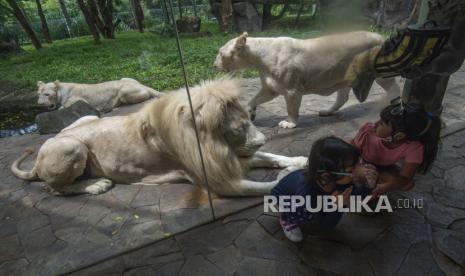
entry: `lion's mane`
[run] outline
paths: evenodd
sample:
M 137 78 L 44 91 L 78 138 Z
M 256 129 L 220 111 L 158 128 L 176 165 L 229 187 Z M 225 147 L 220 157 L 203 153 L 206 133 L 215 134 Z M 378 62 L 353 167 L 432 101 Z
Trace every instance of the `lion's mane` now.
M 197 86 L 190 88 L 193 106 L 209 184 L 212 191 L 221 194 L 236 189 L 232 184 L 243 179 L 247 158 L 239 157 L 225 139 L 222 129 L 223 124 L 227 118 L 226 114 L 230 108 L 241 108 L 238 101 L 240 90 L 240 79 L 224 78 L 204 82 Z M 201 162 L 199 155 L 195 131 L 188 99 L 185 88 L 172 92 L 147 105 L 140 111 L 132 115 L 129 124 L 140 124 L 144 130 L 141 135 L 146 135 L 145 140 L 150 139 L 152 145 L 182 164 L 194 183 L 203 185 L 204 180 Z

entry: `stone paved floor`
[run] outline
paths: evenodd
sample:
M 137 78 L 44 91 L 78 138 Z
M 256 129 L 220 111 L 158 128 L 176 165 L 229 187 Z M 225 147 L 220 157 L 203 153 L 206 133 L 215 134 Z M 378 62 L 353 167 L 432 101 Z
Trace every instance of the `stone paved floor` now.
M 447 126 L 442 135 L 449 134 L 444 140 L 440 156 L 431 172 L 417 179 L 417 185 L 411 192 L 390 194 L 393 203 L 399 198 L 423 198 L 424 209 L 397 209 L 394 213 L 372 216 L 346 215 L 338 227 L 331 231 L 324 231 L 311 224 L 305 232 L 309 235 L 302 244 L 292 244 L 284 239 L 274 214 L 263 214 L 259 198 L 227 199 L 215 198 L 215 210 L 221 220 L 183 232 L 210 221 L 210 214 L 206 202 L 194 203 L 188 199 L 195 187 L 185 184 L 153 186 L 118 185 L 106 194 L 95 196 L 53 197 L 41 191 L 41 183 L 27 184 L 14 178 L 9 171 L 9 166 L 27 145 L 37 149 L 49 136 L 29 135 L 17 138 L 0 139 L 0 274 L 49 275 L 73 272 L 82 275 L 166 275 L 222 275 L 226 274 L 249 275 L 331 275 L 335 274 L 348 275 L 461 275 L 465 274 L 465 203 L 465 148 L 464 131 L 454 132 L 465 128 L 464 102 L 465 69 L 452 77 L 445 101 L 444 119 Z M 288 156 L 307 155 L 312 141 L 324 135 L 332 134 L 347 138 L 352 137 L 363 122 L 376 120 L 384 94 L 375 86 L 367 103 L 358 104 L 352 95 L 350 101 L 335 117 L 317 117 L 317 111 L 330 106 L 336 97 L 305 96 L 301 110 L 301 119 L 297 128 L 291 130 L 277 129 L 276 124 L 286 116 L 283 100 L 277 99 L 258 108 L 256 124 L 269 139 L 263 150 Z M 249 80 L 244 83 L 244 100 L 248 99 L 259 87 L 257 80 Z M 258 180 L 273 178 L 276 172 L 262 170 L 251 173 L 250 177 Z M 115 114 L 124 114 L 139 107 L 116 110 Z

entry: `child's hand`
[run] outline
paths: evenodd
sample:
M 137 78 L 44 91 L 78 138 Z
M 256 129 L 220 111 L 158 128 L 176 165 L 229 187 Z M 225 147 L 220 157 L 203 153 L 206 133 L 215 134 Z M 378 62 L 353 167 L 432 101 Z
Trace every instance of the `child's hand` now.
M 377 198 L 382 195 L 386 194 L 387 190 L 388 192 L 388 187 L 389 183 L 381 183 L 376 186 L 376 188 L 372 191 L 371 195 L 372 193 L 373 198 Z
M 370 164 L 367 164 L 363 166 L 363 173 L 366 179 L 366 184 L 369 189 L 374 189 L 376 186 L 378 179 L 379 175 L 375 166 Z
M 348 205 L 349 203 L 351 192 L 352 194 L 353 187 L 349 187 L 351 188 L 348 188 L 343 191 L 335 191 L 331 194 L 334 196 L 336 196 L 336 203 L 339 204 L 337 203 L 341 200 L 340 197 L 337 196 L 342 195 L 342 204 L 344 207 Z

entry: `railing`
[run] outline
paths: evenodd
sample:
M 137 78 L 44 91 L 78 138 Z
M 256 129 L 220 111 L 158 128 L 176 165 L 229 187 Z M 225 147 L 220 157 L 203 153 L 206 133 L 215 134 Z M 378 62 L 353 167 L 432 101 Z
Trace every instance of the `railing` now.
M 71 37 L 66 28 L 65 19 L 64 17 L 57 17 L 51 18 L 46 16 L 47 21 L 50 32 L 53 39 L 56 40 L 82 36 L 89 35 L 88 27 L 82 14 L 70 18 L 71 22 L 71 26 L 70 26 L 72 37 Z M 116 31 L 119 32 L 121 31 L 136 30 L 135 18 L 132 10 L 114 12 L 114 22 L 119 18 L 120 22 L 117 26 Z M 149 29 L 153 29 L 162 24 L 163 20 L 163 11 L 160 9 L 144 9 L 144 23 Z M 7 29 L 9 33 L 15 34 L 19 43 L 24 44 L 30 43 L 30 39 L 24 31 L 20 24 L 15 21 L 4 24 L 4 28 Z M 209 5 L 203 4 L 196 5 L 197 15 L 201 17 L 203 21 L 213 21 L 216 19 L 210 13 L 210 9 Z M 39 20 L 31 21 L 31 25 L 35 32 L 42 41 L 46 41 L 41 31 L 41 23 Z M 194 15 L 194 8 L 190 5 L 182 6 L 182 12 L 183 16 L 188 15 Z M 175 14 L 179 14 L 179 9 L 176 7 L 174 8 Z

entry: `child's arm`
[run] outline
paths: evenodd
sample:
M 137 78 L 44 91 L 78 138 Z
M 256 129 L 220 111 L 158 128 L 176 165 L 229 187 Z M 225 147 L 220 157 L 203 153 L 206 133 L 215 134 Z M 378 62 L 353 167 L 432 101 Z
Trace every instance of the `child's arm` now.
M 408 188 L 413 185 L 413 178 L 418 168 L 419 164 L 415 163 L 404 163 L 402 167 L 400 168 L 399 172 L 380 172 L 380 179 L 375 189 L 373 190 L 372 195 L 376 197 L 390 191 L 398 190 L 402 190 Z

